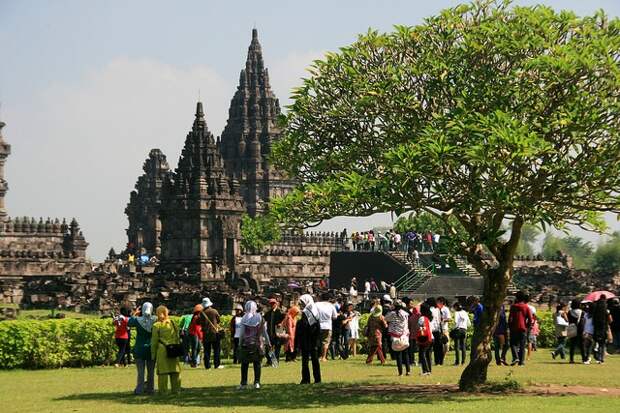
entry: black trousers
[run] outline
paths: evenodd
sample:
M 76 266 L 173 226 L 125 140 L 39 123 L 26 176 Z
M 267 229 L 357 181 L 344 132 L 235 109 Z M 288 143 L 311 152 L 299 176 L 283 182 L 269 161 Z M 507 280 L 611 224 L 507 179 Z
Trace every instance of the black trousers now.
M 586 361 L 585 352 L 584 352 L 582 336 L 579 333 L 578 335 L 569 339 L 569 360 L 574 363 L 575 350 L 578 349 L 581 355 L 582 362 Z
M 510 337 L 510 341 L 512 350 L 517 356 L 519 365 L 524 365 L 526 352 L 525 350 L 526 344 L 526 332 L 511 332 Z
M 217 339 L 211 342 L 206 340 L 203 342 L 204 350 L 204 364 L 206 369 L 211 369 L 211 350 L 213 350 L 213 355 L 214 367 L 217 368 L 220 366 L 221 344 L 221 339 Z
M 395 351 L 398 373 L 400 375 L 402 375 L 403 371 L 403 363 L 405 368 L 406 373 L 410 373 L 410 364 L 408 348 L 404 350 L 400 351 Z
M 466 355 L 466 346 L 465 341 L 466 337 L 465 334 L 461 335 L 457 334 L 453 340 L 454 344 L 455 358 L 455 363 L 456 365 L 465 363 Z
M 116 364 L 121 364 L 125 365 L 129 364 L 129 339 L 116 338 L 115 340 L 118 348 L 117 356 L 116 360 Z
M 249 364 L 251 363 L 243 361 L 241 364 L 241 385 L 247 385 L 248 378 Z M 254 373 L 254 383 L 260 383 L 261 373 L 261 360 L 252 362 Z
M 441 331 L 434 331 L 433 334 L 433 345 L 434 365 L 443 365 L 445 355 L 443 346 L 442 337 L 443 335 Z
M 309 362 L 312 361 L 312 369 L 314 381 L 316 383 L 321 383 L 321 377 L 319 357 L 318 349 L 315 348 L 310 350 L 301 350 L 302 358 L 302 378 L 301 383 L 306 384 L 310 383 L 310 375 Z
M 408 352 L 410 364 L 413 365 L 415 364 L 416 356 L 417 351 L 418 353 L 418 348 L 417 341 L 414 339 L 409 338 L 409 346 L 407 350 Z
M 432 369 L 431 360 L 431 355 L 432 348 L 431 344 L 426 346 L 419 346 L 419 361 L 421 365 L 423 373 L 431 373 Z
M 239 338 L 233 338 L 233 364 L 237 364 L 239 361 L 238 355 L 239 351 Z

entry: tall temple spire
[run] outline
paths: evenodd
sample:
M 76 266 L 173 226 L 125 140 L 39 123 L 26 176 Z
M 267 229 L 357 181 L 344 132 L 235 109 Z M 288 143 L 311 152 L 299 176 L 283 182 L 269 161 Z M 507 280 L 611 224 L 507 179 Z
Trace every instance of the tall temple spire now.
M 6 124 L 0 120 L 0 222 L 3 222 L 7 220 L 7 212 L 5 206 L 5 196 L 8 189 L 8 182 L 4 178 L 4 166 L 7 158 L 11 152 L 11 146 L 5 142 L 3 137 L 2 130 Z
M 268 160 L 272 142 L 279 138 L 280 132 L 276 122 L 281 112 L 278 100 L 270 87 L 268 72 L 264 64 L 261 44 L 258 39 L 258 31 L 254 27 L 244 68 L 240 74 L 237 90 L 231 101 L 228 121 L 221 138 L 221 150 L 228 173 L 239 179 L 249 215 L 253 216 L 263 211 L 272 196 L 276 194 L 282 195 L 293 187 L 293 183 L 287 180 L 274 170 Z

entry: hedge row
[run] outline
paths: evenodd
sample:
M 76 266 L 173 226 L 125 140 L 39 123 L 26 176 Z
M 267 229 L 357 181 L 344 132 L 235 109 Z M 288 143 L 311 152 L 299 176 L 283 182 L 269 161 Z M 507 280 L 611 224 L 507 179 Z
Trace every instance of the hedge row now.
M 116 357 L 116 347 L 113 337 L 114 329 L 110 319 L 63 319 L 59 320 L 31 321 L 10 321 L 0 322 L 0 368 L 5 369 L 22 368 L 31 369 L 69 367 L 82 367 L 111 364 Z M 552 347 L 554 340 L 554 327 L 551 313 L 540 312 L 539 316 L 541 321 L 541 333 L 539 337 L 539 347 Z M 229 358 L 232 354 L 229 331 L 226 327 L 226 338 L 222 343 L 223 358 Z M 366 325 L 369 314 L 363 314 L 360 320 L 360 335 Z M 362 353 L 366 352 L 366 337 L 361 337 L 358 344 Z M 228 327 L 231 316 L 222 316 L 222 325 Z

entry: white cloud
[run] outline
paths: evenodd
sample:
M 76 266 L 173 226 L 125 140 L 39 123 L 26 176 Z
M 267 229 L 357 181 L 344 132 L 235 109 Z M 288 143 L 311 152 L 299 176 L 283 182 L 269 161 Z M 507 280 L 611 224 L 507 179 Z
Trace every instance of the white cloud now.
M 310 76 L 306 70 L 314 60 L 323 58 L 325 52 L 315 51 L 309 51 L 307 52 L 291 52 L 281 59 L 276 59 L 272 62 L 266 61 L 265 63 L 269 71 L 269 75 L 272 88 L 279 99 L 283 108 L 290 103 L 290 96 L 292 89 L 301 85 L 301 79 Z
M 7 197 L 9 215 L 60 216 L 77 217 L 89 243 L 89 255 L 100 260 L 112 245 L 118 248 L 124 246 L 127 222 L 123 211 L 150 148 L 161 148 L 172 165 L 176 165 L 186 134 L 191 127 L 199 88 L 204 102 L 209 127 L 214 133 L 223 129 L 233 86 L 207 66 L 179 67 L 151 60 L 119 58 L 71 83 L 52 85 L 27 105 L 6 110 L 5 119 L 7 126 L 5 137 L 14 149 L 7 162 L 7 178 L 11 187 Z

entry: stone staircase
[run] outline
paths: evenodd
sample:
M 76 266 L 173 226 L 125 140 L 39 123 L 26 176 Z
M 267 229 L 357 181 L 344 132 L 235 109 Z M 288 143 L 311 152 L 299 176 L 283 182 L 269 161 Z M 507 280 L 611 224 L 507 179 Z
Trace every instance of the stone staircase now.
M 395 287 L 399 293 L 408 293 L 415 292 L 419 288 L 431 278 L 435 276 L 430 270 L 431 267 L 425 268 L 419 265 L 413 265 L 411 269 L 405 274 L 395 282 Z
M 456 264 L 457 268 L 466 275 L 470 277 L 480 277 L 480 275 L 477 270 L 476 270 L 470 265 L 465 257 L 459 256 L 454 256 L 453 259 Z

